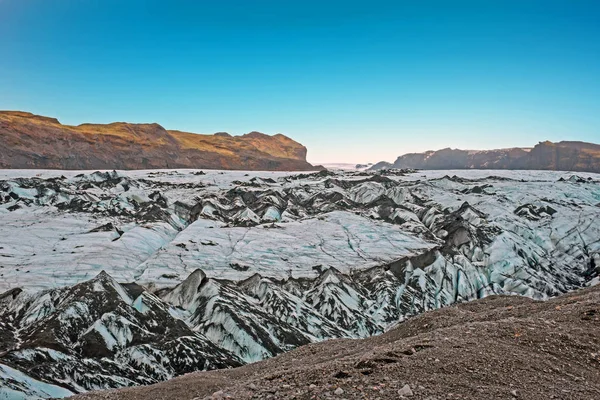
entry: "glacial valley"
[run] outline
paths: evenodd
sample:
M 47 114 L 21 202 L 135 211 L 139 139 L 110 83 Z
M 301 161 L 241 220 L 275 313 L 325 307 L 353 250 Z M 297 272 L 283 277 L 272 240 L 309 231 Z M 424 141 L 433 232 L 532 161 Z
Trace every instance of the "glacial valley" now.
M 188 372 L 235 367 L 269 358 L 303 345 L 335 338 L 362 338 L 382 334 L 403 321 L 424 312 L 497 294 L 520 295 L 541 301 L 600 281 L 600 174 L 547 171 L 470 170 L 417 171 L 413 170 L 286 172 L 254 172 L 180 169 L 174 170 L 105 171 L 0 170 L 0 398 L 56 398 L 98 389 L 116 388 L 160 382 Z

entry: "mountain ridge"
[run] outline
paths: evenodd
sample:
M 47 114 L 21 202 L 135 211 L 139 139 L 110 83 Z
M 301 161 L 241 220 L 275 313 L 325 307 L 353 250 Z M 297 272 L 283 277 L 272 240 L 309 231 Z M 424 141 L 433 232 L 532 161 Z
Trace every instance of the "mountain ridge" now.
M 399 156 L 394 163 L 380 162 L 374 165 L 371 169 L 376 170 L 387 168 L 444 169 L 507 169 L 572 171 L 581 172 L 600 172 L 600 145 L 592 143 L 577 141 L 565 141 L 557 142 L 543 141 L 531 148 L 521 148 L 517 147 L 487 150 L 467 150 L 447 148 L 419 153 L 409 153 Z
M 0 111 L 0 168 L 13 169 L 124 169 L 195 168 L 243 170 L 319 170 L 306 161 L 307 148 L 283 134 L 269 135 L 254 131 L 238 137 L 221 132 L 213 135 L 199 134 L 166 129 L 157 123 L 138 123 L 116 122 L 105 124 L 84 123 L 74 126 L 61 124 L 58 119 L 20 111 Z

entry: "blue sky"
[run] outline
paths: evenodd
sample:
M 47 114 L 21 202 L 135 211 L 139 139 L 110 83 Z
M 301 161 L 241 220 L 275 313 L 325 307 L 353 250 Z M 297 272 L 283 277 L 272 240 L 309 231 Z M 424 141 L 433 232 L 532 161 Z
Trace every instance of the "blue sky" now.
M 533 145 L 542 140 L 579 140 L 600 142 L 600 1 L 507 0 L 335 1 L 244 1 L 0 0 L 0 109 L 17 109 L 56 117 L 66 124 L 119 121 L 160 123 L 166 128 L 202 133 L 222 131 L 238 134 L 256 130 L 271 134 L 282 132 L 306 145 L 312 162 L 362 162 L 394 159 L 402 153 L 443 148 L 491 148 Z

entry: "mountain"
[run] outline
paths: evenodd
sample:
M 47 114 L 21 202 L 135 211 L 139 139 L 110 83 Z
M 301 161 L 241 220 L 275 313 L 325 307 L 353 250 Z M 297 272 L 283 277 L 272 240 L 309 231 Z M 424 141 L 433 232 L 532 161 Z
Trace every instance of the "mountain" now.
M 397 158 L 393 164 L 382 162 L 375 165 L 372 169 L 376 170 L 387 168 L 443 169 L 504 169 L 569 171 L 584 172 L 600 172 L 600 145 L 590 143 L 570 141 L 564 141 L 556 143 L 545 141 L 538 144 L 532 148 L 516 148 L 492 150 L 462 150 L 446 148 L 436 151 L 406 154 Z
M 545 301 L 538 301 L 516 296 L 496 296 L 425 313 L 399 324 L 382 335 L 365 339 L 333 340 L 304 346 L 275 358 L 233 369 L 195 373 L 154 385 L 114 391 L 91 393 L 75 396 L 75 400 L 141 400 L 149 398 L 198 399 L 294 399 L 330 398 L 337 399 L 362 399 L 367 398 L 390 399 L 408 398 L 421 399 L 575 399 L 588 400 L 597 399 L 600 390 L 600 285 Z
M 518 295 L 542 301 L 599 282 L 600 262 L 600 175 L 545 171 L 459 171 L 451 177 L 444 171 L 385 170 L 304 173 L 178 170 L 105 172 L 0 170 L 0 397 L 47 398 L 99 389 L 118 388 L 160 382 L 191 371 L 233 367 L 274 357 L 298 347 L 312 353 L 312 344 L 329 339 L 354 339 L 380 335 L 406 320 L 412 332 L 441 328 L 450 311 L 420 325 L 409 325 L 421 313 L 495 295 Z M 344 366 L 339 376 L 369 376 L 370 363 L 391 365 L 400 353 L 384 357 L 385 345 L 375 352 L 385 360 L 377 363 L 365 355 L 356 374 Z M 468 357 L 495 364 L 476 349 Z M 484 335 L 496 341 L 497 334 L 482 327 Z M 419 341 L 401 351 L 421 350 Z M 460 351 L 470 351 L 466 342 L 459 342 Z M 473 321 L 473 333 L 481 321 Z M 545 303 L 528 303 L 543 308 Z
M 167 168 L 199 168 L 253 170 L 318 170 L 306 161 L 306 147 L 281 134 L 271 136 L 256 132 L 234 137 L 225 133 L 206 135 L 166 130 L 156 123 L 150 124 L 113 123 L 104 125 L 98 124 L 84 124 L 76 126 L 62 125 L 57 119 L 16 111 L 1 111 L 0 116 L 0 168 L 65 169 L 144 169 Z

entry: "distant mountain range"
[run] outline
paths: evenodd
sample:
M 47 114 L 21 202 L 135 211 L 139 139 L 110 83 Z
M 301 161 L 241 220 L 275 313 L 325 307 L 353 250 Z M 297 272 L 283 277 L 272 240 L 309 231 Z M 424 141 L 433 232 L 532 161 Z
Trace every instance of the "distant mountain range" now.
M 382 162 L 376 164 L 370 169 L 401 168 L 428 169 L 510 169 L 571 171 L 600 173 L 600 145 L 590 143 L 574 141 L 563 141 L 555 143 L 548 141 L 544 141 L 531 148 L 517 148 L 490 150 L 463 150 L 446 148 L 441 150 L 407 154 L 398 157 L 394 163 Z
M 240 136 L 232 136 L 223 132 L 212 135 L 203 135 L 163 129 L 159 124 L 136 124 L 119 122 L 108 124 L 84 124 L 76 126 L 63 125 L 56 119 L 19 111 L 0 111 L 0 168 L 71 169 L 145 169 L 168 168 L 199 168 L 245 170 L 318 170 L 306 161 L 307 148 L 280 133 L 272 136 L 257 132 L 253 132 Z

